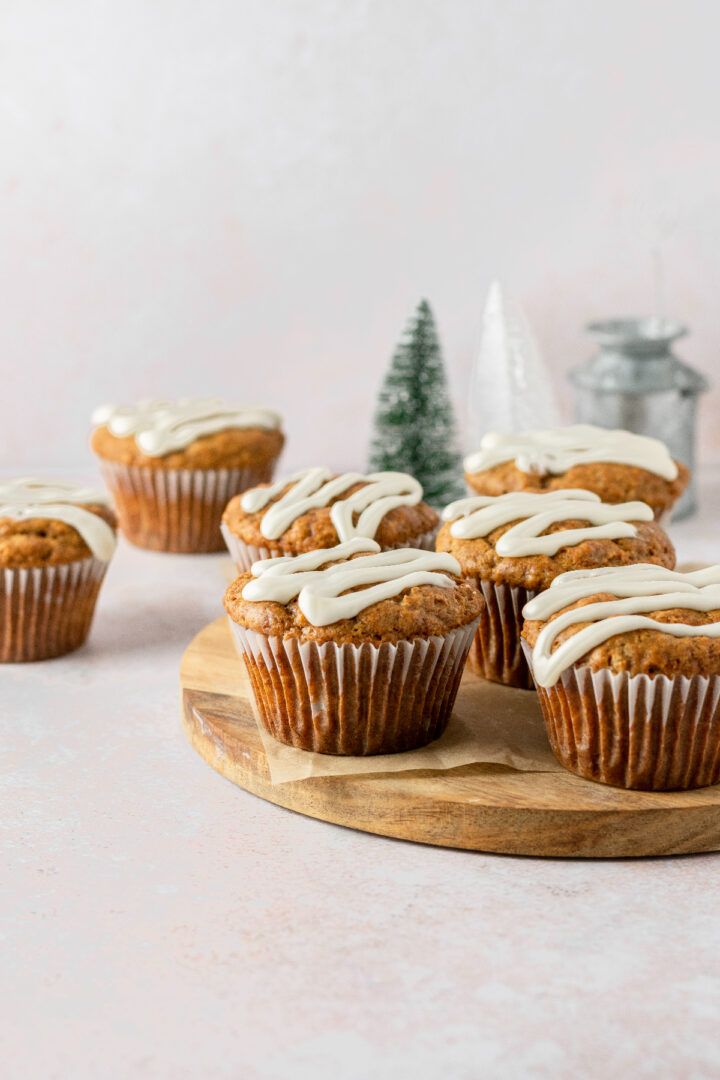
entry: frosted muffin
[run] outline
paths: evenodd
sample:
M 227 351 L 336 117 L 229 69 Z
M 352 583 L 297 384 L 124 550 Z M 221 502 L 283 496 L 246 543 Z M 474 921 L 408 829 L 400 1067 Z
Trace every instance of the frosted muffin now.
M 239 652 L 244 657 L 262 724 L 277 740 L 302 749 L 338 755 L 373 755 L 409 750 L 432 741 L 443 732 L 450 717 L 467 654 L 484 601 L 475 587 L 459 578 L 459 565 L 451 556 L 407 548 L 382 553 L 375 541 L 358 538 L 332 548 L 256 563 L 251 573 L 242 574 L 227 590 L 224 601 Z
M 405 473 L 390 472 L 334 474 L 325 467 L 306 469 L 272 485 L 260 486 L 232 499 L 223 516 L 222 532 L 229 550 L 240 570 L 249 570 L 258 559 L 299 554 L 321 548 L 329 548 L 358 536 L 376 540 L 382 550 L 404 547 L 432 549 L 439 519 L 435 511 L 422 501 L 423 489 L 416 479 Z
M 278 414 L 265 409 L 233 407 L 215 398 L 170 401 L 142 401 L 133 406 L 102 406 L 94 412 L 91 446 L 100 459 L 103 475 L 116 504 L 121 529 L 131 542 L 141 547 L 172 552 L 204 552 L 222 550 L 220 523 L 224 507 L 236 493 L 270 478 L 284 443 Z
M 551 745 L 561 765 L 584 778 L 626 788 L 657 791 L 701 787 L 720 781 L 720 565 L 689 573 L 674 572 L 651 564 L 563 574 L 555 579 L 548 590 L 526 604 L 524 634 Z
M 673 460 L 666 446 L 658 440 L 620 430 L 608 430 L 589 425 L 576 425 L 568 427 L 511 434 L 489 433 L 482 439 L 480 450 L 467 456 L 464 462 L 466 483 L 477 494 L 498 496 L 512 491 L 531 490 L 585 489 L 594 492 L 605 502 L 616 503 L 641 499 L 651 506 L 656 518 L 665 517 L 684 490 L 689 480 L 689 471 L 684 465 Z
M 475 496 L 450 504 L 443 513 L 444 522 L 437 539 L 437 549 L 452 554 L 460 564 L 463 576 L 477 585 L 487 601 L 469 657 L 470 669 L 490 680 L 522 688 L 532 688 L 532 678 L 521 647 L 522 611 L 524 604 L 537 593 L 548 588 L 557 575 L 572 570 L 643 562 L 669 567 L 675 566 L 675 551 L 669 537 L 655 521 L 651 508 L 643 502 L 605 504 L 593 493 L 580 489 L 554 492 L 519 492 L 498 496 Z
M 36 661 L 63 655 L 83 645 L 89 632 L 100 587 L 115 547 L 115 517 L 102 493 L 86 488 L 31 479 L 0 482 L 0 662 Z

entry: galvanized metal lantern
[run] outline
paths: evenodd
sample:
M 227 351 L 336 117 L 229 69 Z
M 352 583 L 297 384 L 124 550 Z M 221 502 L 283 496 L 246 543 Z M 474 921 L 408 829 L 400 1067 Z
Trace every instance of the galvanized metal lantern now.
M 674 519 L 686 517 L 696 511 L 696 488 L 694 476 L 696 420 L 698 396 L 708 388 L 707 379 L 672 354 L 672 343 L 687 333 L 687 328 L 678 322 L 657 317 L 643 318 L 622 318 L 590 323 L 586 329 L 598 343 L 600 351 L 586 365 L 569 372 L 576 389 L 576 414 L 578 421 L 610 428 L 620 428 L 662 439 L 668 446 L 674 457 L 688 466 L 693 473 L 690 485 L 677 505 Z

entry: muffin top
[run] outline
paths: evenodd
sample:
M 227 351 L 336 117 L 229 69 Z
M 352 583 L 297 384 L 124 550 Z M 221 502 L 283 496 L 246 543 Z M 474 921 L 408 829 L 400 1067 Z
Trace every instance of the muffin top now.
M 573 664 L 587 665 L 593 670 L 607 669 L 615 673 L 677 676 L 720 675 L 720 565 L 682 574 L 647 563 L 631 566 L 579 571 L 558 576 L 547 590 L 525 604 L 523 636 L 533 648 L 532 667 L 537 685 L 550 688 Z
M 218 398 L 187 398 L 174 401 L 143 400 L 132 406 L 102 406 L 95 410 L 91 421 L 95 427 L 91 439 L 92 449 L 103 459 L 127 465 L 155 468 L 195 468 L 200 469 L 257 467 L 272 461 L 279 455 L 284 443 L 280 416 L 268 409 L 232 406 Z
M 655 521 L 651 508 L 643 502 L 611 504 L 602 502 L 594 492 L 569 489 L 550 492 L 514 492 L 499 496 L 475 496 L 452 503 L 443 512 L 444 523 L 438 535 L 436 548 L 456 556 L 464 575 L 536 591 L 547 588 L 559 574 L 576 569 L 637 563 L 655 563 L 668 567 L 675 566 L 675 552 L 669 537 Z
M 673 460 L 666 446 L 659 440 L 620 430 L 608 430 L 589 425 L 575 425 L 569 427 L 509 434 L 489 433 L 482 439 L 480 450 L 468 456 L 464 462 L 466 479 L 469 486 L 480 494 L 499 495 L 512 491 L 580 488 L 595 492 L 607 502 L 613 503 L 640 498 L 652 507 L 657 518 L 670 509 L 687 485 L 689 473 L 685 466 Z
M 408 548 L 383 552 L 375 541 L 357 538 L 331 548 L 256 562 L 251 573 L 242 574 L 228 588 L 224 600 L 226 610 L 235 623 L 262 634 L 305 641 L 359 644 L 389 642 L 446 635 L 452 630 L 475 622 L 485 604 L 477 588 L 459 578 L 460 567 L 452 556 Z
M 102 561 L 109 561 L 115 548 L 116 519 L 103 492 L 67 484 L 25 478 L 0 482 L 0 568 L 15 569 L 60 565 L 93 556 Z
M 409 474 L 393 472 L 334 474 L 326 468 L 318 467 L 305 470 L 271 485 L 261 485 L 233 498 L 228 505 L 223 516 L 224 525 L 245 543 L 260 547 L 272 547 L 292 555 L 334 546 L 358 536 L 376 540 L 382 549 L 417 544 L 421 536 L 435 530 L 439 517 L 422 499 L 422 486 Z

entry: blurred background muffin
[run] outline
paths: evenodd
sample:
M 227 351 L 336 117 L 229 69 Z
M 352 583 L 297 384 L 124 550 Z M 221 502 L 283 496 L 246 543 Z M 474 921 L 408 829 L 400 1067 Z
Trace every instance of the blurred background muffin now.
M 589 425 L 572 426 L 511 434 L 489 433 L 481 440 L 480 449 L 464 458 L 466 483 L 478 494 L 499 495 L 512 491 L 533 490 L 583 489 L 595 492 L 604 502 L 615 503 L 641 499 L 649 505 L 658 519 L 668 514 L 688 483 L 689 473 L 685 465 L 673 460 L 666 446 L 658 440 L 620 430 L 610 430 Z
M 271 477 L 284 443 L 280 416 L 268 409 L 235 407 L 215 398 L 195 398 L 172 401 L 142 401 L 133 406 L 101 406 L 93 415 L 92 448 L 100 459 L 102 472 L 117 509 L 121 529 L 131 542 L 141 547 L 172 552 L 209 552 L 223 549 L 220 525 L 223 509 L 233 495 Z
M 74 485 L 30 479 L 0 481 L 0 662 L 10 662 L 42 660 L 68 653 L 83 644 L 89 632 L 100 587 L 116 545 L 116 519 L 103 493 Z
M 229 549 L 239 569 L 249 570 L 255 560 L 274 556 L 294 555 L 320 548 L 329 548 L 357 536 L 376 540 L 381 549 L 408 547 L 432 549 L 439 520 L 438 514 L 422 500 L 423 490 L 419 482 L 407 473 L 393 472 L 333 474 L 329 469 L 318 467 L 305 470 L 271 485 L 260 486 L 232 499 L 223 516 L 222 531 Z

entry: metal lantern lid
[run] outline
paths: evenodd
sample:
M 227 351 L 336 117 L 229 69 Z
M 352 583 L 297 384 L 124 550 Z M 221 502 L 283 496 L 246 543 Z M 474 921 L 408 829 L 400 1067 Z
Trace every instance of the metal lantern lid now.
M 619 428 L 662 439 L 674 457 L 694 470 L 696 417 L 698 396 L 709 387 L 705 377 L 677 358 L 672 351 L 672 344 L 687 333 L 687 328 L 679 322 L 659 317 L 619 318 L 590 323 L 586 329 L 599 345 L 599 352 L 584 365 L 569 372 L 575 387 L 575 410 L 577 421 L 612 428 Z M 695 482 L 692 480 L 674 510 L 676 519 L 692 513 L 696 504 Z
M 675 391 L 683 395 L 697 395 L 708 389 L 707 379 L 675 356 L 671 351 L 672 343 L 688 333 L 687 327 L 677 321 L 658 317 L 635 318 L 629 317 L 592 322 L 587 325 L 588 332 L 598 343 L 600 350 L 587 364 L 570 372 L 570 378 L 576 386 L 598 393 L 639 394 Z

